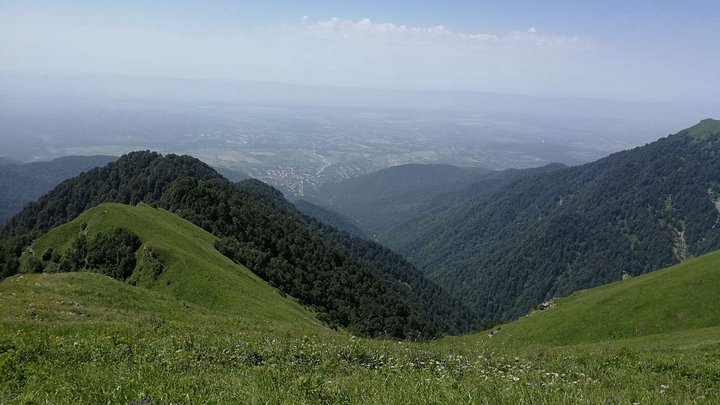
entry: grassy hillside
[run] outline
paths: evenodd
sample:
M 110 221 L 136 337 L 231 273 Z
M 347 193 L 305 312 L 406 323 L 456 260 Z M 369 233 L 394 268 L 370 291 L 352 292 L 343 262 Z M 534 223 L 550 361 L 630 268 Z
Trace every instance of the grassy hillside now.
M 144 244 L 137 252 L 139 267 L 129 280 L 139 285 L 203 307 L 241 316 L 245 319 L 257 319 L 299 322 L 307 325 L 318 324 L 313 315 L 291 299 L 282 297 L 278 292 L 246 268 L 233 262 L 214 248 L 215 237 L 207 232 L 172 213 L 145 205 L 133 206 L 106 203 L 87 211 L 71 222 L 53 229 L 30 246 L 36 257 L 51 247 L 61 255 L 86 228 L 89 235 L 99 232 L 108 233 L 116 228 L 121 227 L 136 233 Z M 150 248 L 162 261 L 165 268 L 157 278 L 150 275 L 144 254 Z M 24 259 L 31 253 L 26 253 Z
M 531 347 L 516 343 L 494 345 L 475 336 L 420 343 L 361 339 L 323 328 L 310 328 L 302 321 L 262 321 L 264 312 L 277 310 L 269 306 L 237 316 L 222 309 L 196 305 L 164 293 L 130 285 L 98 274 L 88 273 L 20 274 L 0 282 L 0 403 L 147 403 L 335 403 L 382 404 L 429 403 L 570 403 L 717 403 L 720 399 L 720 362 L 720 328 L 683 331 L 670 335 L 647 335 L 644 342 L 619 341 L 589 345 L 556 347 Z
M 412 302 L 405 297 L 416 293 L 410 289 L 400 294 L 401 281 L 384 274 L 365 260 L 348 255 L 343 248 L 319 233 L 301 213 L 276 190 L 259 181 L 250 179 L 237 183 L 230 182 L 204 163 L 190 156 L 163 155 L 148 151 L 131 152 L 108 165 L 65 181 L 37 201 L 29 204 L 0 229 L 0 238 L 17 236 L 36 231 L 44 232 L 70 221 L 86 210 L 105 202 L 131 204 L 148 203 L 174 213 L 220 238 L 218 248 L 224 255 L 247 267 L 271 285 L 321 313 L 324 321 L 349 328 L 361 335 L 430 338 L 437 336 L 450 328 L 436 310 L 436 304 L 423 299 Z M 129 235 L 112 237 L 102 234 L 101 242 L 96 236 L 89 244 L 102 245 L 102 252 L 94 248 L 92 256 L 101 262 L 109 257 L 113 246 L 122 243 L 124 247 L 111 259 L 119 261 L 115 270 L 103 269 L 99 263 L 94 268 L 108 274 L 121 274 L 123 280 L 134 265 L 133 247 L 140 242 Z M 0 246 L 0 266 L 3 276 L 14 274 L 19 244 L 7 241 Z M 88 267 L 78 259 L 83 256 L 80 245 L 58 263 L 65 270 Z M 415 268 L 405 267 L 423 277 Z
M 687 337 L 712 333 L 715 327 L 714 337 L 720 337 L 720 250 L 675 266 L 588 290 L 578 291 L 571 296 L 554 300 L 550 309 L 536 310 L 520 320 L 495 329 L 495 334 L 489 340 L 495 343 L 511 344 L 524 343 L 563 345 L 599 342 L 634 338 L 658 334 L 665 338 L 676 332 Z

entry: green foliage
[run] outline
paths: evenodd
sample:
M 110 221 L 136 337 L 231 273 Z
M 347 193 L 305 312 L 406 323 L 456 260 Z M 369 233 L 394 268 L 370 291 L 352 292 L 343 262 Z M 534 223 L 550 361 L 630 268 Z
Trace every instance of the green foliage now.
M 23 235 L 10 238 L 4 240 L 0 240 L 0 280 L 18 273 L 20 270 L 20 263 L 19 259 L 23 253 L 24 249 L 31 244 L 34 239 L 38 237 L 39 234 L 35 232 L 31 232 Z
M 366 235 L 359 227 L 355 225 L 351 219 L 343 215 L 305 200 L 298 200 L 293 202 L 296 208 L 305 215 L 321 222 L 334 228 L 352 235 L 367 239 Z
M 255 319 L 260 323 L 271 321 L 293 322 L 311 330 L 317 326 L 313 315 L 291 299 L 284 299 L 272 288 L 247 269 L 234 263 L 219 253 L 213 246 L 216 238 L 205 231 L 172 213 L 143 204 L 134 207 L 118 204 L 101 204 L 68 223 L 55 228 L 32 243 L 32 251 L 43 251 L 51 247 L 63 257 L 64 263 L 73 263 L 66 258 L 73 256 L 80 258 L 76 270 L 82 270 L 91 244 L 94 239 L 107 240 L 121 228 L 136 235 L 143 243 L 134 255 L 137 260 L 134 273 L 125 281 L 130 285 L 136 286 L 137 292 L 128 286 L 123 286 L 119 291 L 113 290 L 112 300 L 120 300 L 131 291 L 133 296 L 140 296 L 155 291 L 191 304 L 196 308 L 205 308 L 250 321 Z M 71 277 L 70 274 L 89 274 L 82 272 L 54 274 L 53 276 Z M 28 250 L 22 260 L 26 259 L 32 253 Z M 119 240 L 135 240 L 131 237 L 123 237 Z
M 306 214 L 334 227 L 356 235 L 363 236 L 344 226 L 349 220 L 351 227 L 358 227 L 366 235 L 370 235 L 384 243 L 384 234 L 395 227 L 426 216 L 430 212 L 454 202 L 487 194 L 518 179 L 534 175 L 543 172 L 556 170 L 563 165 L 555 164 L 536 169 L 494 171 L 482 168 L 460 167 L 443 164 L 408 164 L 392 167 L 337 183 L 325 183 L 315 192 L 311 192 L 306 196 L 311 202 L 328 209 L 322 210 L 315 206 L 309 206 L 301 201 L 297 203 L 299 209 Z
M 276 190 L 256 180 L 247 180 L 234 184 L 223 178 L 202 162 L 191 157 L 170 155 L 164 157 L 152 152 L 134 152 L 121 158 L 104 168 L 94 170 L 63 183 L 36 203 L 31 204 L 9 222 L 2 232 L 7 235 L 33 229 L 44 230 L 72 219 L 85 209 L 101 202 L 108 201 L 136 204 L 141 201 L 169 210 L 223 239 L 223 251 L 239 263 L 246 264 L 257 274 L 272 285 L 322 313 L 324 319 L 362 335 L 425 338 L 435 337 L 444 331 L 433 323 L 406 294 L 402 294 L 369 263 L 353 258 L 310 226 L 305 217 Z M 74 271 L 81 265 L 71 252 L 67 259 L 63 258 L 58 267 L 60 271 Z M 235 239 L 237 243 L 229 243 L 227 238 Z
M 27 270 L 30 273 L 42 273 L 44 269 L 44 266 L 41 260 L 38 259 L 33 256 L 31 256 L 28 261 Z
M 143 251 L 143 260 L 149 271 L 153 279 L 153 280 L 157 280 L 162 274 L 165 270 L 165 262 L 161 257 L 150 245 L 146 245 Z
M 53 256 L 54 251 L 53 248 L 47 248 L 43 253 L 41 257 L 43 261 L 50 261 Z
M 173 181 L 186 176 L 192 176 L 200 178 L 215 178 L 220 176 L 212 169 L 195 158 L 187 156 L 168 155 L 164 157 L 157 153 L 145 151 L 130 153 L 104 167 L 90 170 L 73 179 L 63 182 L 37 201 L 29 204 L 17 215 L 11 218 L 0 232 L 0 237 L 19 234 L 34 230 L 45 231 L 73 219 L 86 210 L 103 202 L 117 202 L 134 205 L 140 202 L 155 202 Z
M 141 242 L 137 235 L 127 230 L 120 228 L 116 228 L 111 234 L 97 233 L 92 240 L 88 241 L 86 261 L 86 267 L 91 270 L 101 273 L 120 280 L 124 280 L 131 275 L 136 263 L 135 253 L 140 246 Z
M 425 343 L 367 340 L 320 328 L 311 329 L 298 318 L 287 322 L 267 321 L 248 315 L 234 317 L 221 309 L 209 310 L 155 291 L 135 287 L 92 273 L 26 275 L 0 281 L 0 298 L 4 307 L 0 315 L 0 403 L 37 403 L 52 398 L 53 403 L 161 403 L 349 403 L 354 404 L 469 403 L 718 403 L 720 328 L 705 328 L 638 340 L 562 347 L 510 345 L 488 345 L 473 335 Z
M 396 292 L 404 297 L 407 302 L 411 302 L 422 314 L 451 334 L 463 333 L 480 328 L 485 324 L 479 320 L 459 300 L 450 296 L 442 289 L 426 278 L 413 266 L 401 256 L 377 243 L 360 238 L 323 224 L 319 221 L 313 221 L 313 225 L 324 237 L 343 249 L 344 253 L 357 260 L 365 263 L 375 270 L 377 274 L 385 279 L 387 284 L 393 286 Z
M 99 166 L 103 166 L 115 159 L 115 157 L 107 156 L 68 156 L 45 162 L 0 164 L 0 225 L 18 212 L 28 203 L 40 197 L 62 181 Z
M 116 228 L 107 234 L 99 232 L 90 237 L 83 232 L 73 239 L 70 248 L 66 250 L 62 256 L 56 253 L 54 247 L 47 247 L 39 260 L 34 253 L 29 254 L 25 263 L 26 271 L 30 273 L 40 273 L 47 269 L 45 262 L 49 265 L 48 269 L 55 269 L 60 272 L 93 271 L 121 280 L 128 278 L 132 273 L 136 265 L 135 253 L 142 243 L 136 234 L 122 228 Z
M 272 285 L 324 314 L 323 319 L 330 323 L 350 328 L 357 333 L 365 335 L 422 338 L 435 337 L 439 332 L 436 326 L 420 314 L 414 306 L 386 284 L 369 265 L 359 262 L 330 244 L 307 224 L 296 210 L 273 189 L 255 180 L 244 181 L 236 185 L 217 179 L 206 181 L 191 179 L 185 179 L 176 183 L 163 197 L 159 204 L 223 238 L 217 245 L 219 250 L 237 262 L 246 266 Z
M 690 257 L 701 255 L 720 247 L 720 229 L 717 192 L 720 188 L 720 121 L 704 121 L 699 128 L 691 128 L 639 148 L 614 154 L 596 162 L 555 171 L 520 180 L 481 198 L 461 200 L 431 214 L 420 221 L 396 228 L 382 239 L 387 245 L 407 257 L 434 280 L 483 316 L 510 319 L 524 315 L 533 305 L 556 296 L 564 296 L 577 290 L 619 280 L 623 274 L 638 275 L 668 266 Z
M 264 253 L 259 250 L 251 248 L 232 237 L 227 237 L 216 240 L 214 245 L 217 250 L 227 257 L 237 263 L 240 263 L 251 269 L 263 269 L 268 264 L 270 257 L 268 254 Z
M 548 309 L 534 311 L 528 316 L 507 325 L 502 325 L 487 342 L 494 345 L 540 343 L 555 345 L 565 345 L 608 341 L 692 330 L 700 331 L 704 328 L 717 327 L 720 323 L 720 274 L 720 250 L 672 267 L 587 290 L 579 291 L 568 297 L 554 300 Z

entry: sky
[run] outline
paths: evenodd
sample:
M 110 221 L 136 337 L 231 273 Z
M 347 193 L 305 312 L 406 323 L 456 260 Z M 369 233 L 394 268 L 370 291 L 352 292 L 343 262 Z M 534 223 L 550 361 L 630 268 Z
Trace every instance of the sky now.
M 281 82 L 306 85 L 395 89 L 492 92 L 555 97 L 583 97 L 646 101 L 720 102 L 720 8 L 717 1 L 614 1 L 374 1 L 152 1 L 0 1 L 0 74 L 73 75 L 120 75 L 124 76 Z

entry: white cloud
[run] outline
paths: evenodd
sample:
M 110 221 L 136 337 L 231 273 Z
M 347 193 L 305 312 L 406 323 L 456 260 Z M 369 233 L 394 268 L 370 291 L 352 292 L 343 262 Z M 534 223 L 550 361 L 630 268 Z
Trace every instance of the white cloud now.
M 311 22 L 306 15 L 302 20 L 302 24 L 298 28 L 300 34 L 312 37 L 328 39 L 368 39 L 403 42 L 431 42 L 442 41 L 446 43 L 452 43 L 485 46 L 504 46 L 511 45 L 541 47 L 570 48 L 584 48 L 589 46 L 589 41 L 576 36 L 539 33 L 534 26 L 525 31 L 515 31 L 501 34 L 479 33 L 468 33 L 451 31 L 442 25 L 427 27 L 416 27 L 391 23 L 377 23 L 367 18 L 356 20 L 345 20 L 334 17 L 326 21 Z
M 596 64 L 591 58 L 598 52 L 583 50 L 589 40 L 525 29 L 507 33 L 457 32 L 440 25 L 424 27 L 375 22 L 369 19 L 349 20 L 334 18 L 324 21 L 314 21 L 307 17 L 293 25 L 272 24 L 261 27 L 226 27 L 210 30 L 206 26 L 190 27 L 180 30 L 173 26 L 154 26 L 119 24 L 98 20 L 67 24 L 35 17 L 15 22 L 0 16 L 0 48 L 0 54 L 8 56 L 0 62 L 0 71 L 20 71 L 127 75 L 160 77 L 217 78 L 287 82 L 318 85 L 455 90 L 478 90 L 535 94 L 569 87 L 568 83 L 594 83 L 585 79 Z

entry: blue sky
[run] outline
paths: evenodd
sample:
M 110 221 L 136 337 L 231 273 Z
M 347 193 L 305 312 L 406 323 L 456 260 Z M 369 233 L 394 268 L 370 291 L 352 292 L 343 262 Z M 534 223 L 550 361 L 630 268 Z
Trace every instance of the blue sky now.
M 118 75 L 276 81 L 311 85 L 485 91 L 551 96 L 574 96 L 658 101 L 679 100 L 718 101 L 720 90 L 720 11 L 716 1 L 371 1 L 321 1 L 248 2 L 236 1 L 94 1 L 0 2 L 0 72 L 13 73 Z

